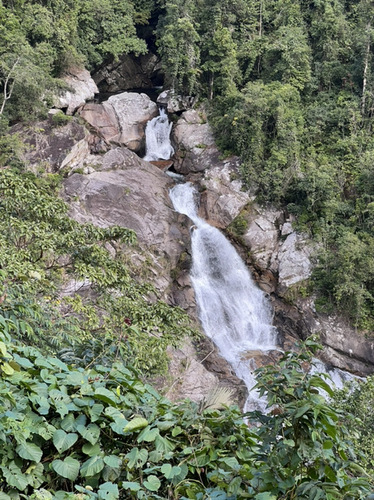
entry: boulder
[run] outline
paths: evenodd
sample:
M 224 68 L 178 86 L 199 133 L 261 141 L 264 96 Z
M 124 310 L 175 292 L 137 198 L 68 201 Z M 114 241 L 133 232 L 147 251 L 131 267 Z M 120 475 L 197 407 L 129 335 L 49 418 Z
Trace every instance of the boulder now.
M 74 116 L 64 125 L 54 125 L 48 120 L 41 121 L 28 126 L 20 123 L 11 128 L 11 133 L 17 133 L 26 147 L 23 153 L 23 159 L 27 165 L 31 168 L 41 165 L 49 172 L 55 172 L 60 170 L 61 166 L 69 162 L 78 155 L 82 160 L 82 155 L 88 154 L 90 147 L 90 142 L 91 136 L 84 126 L 78 123 Z
M 238 179 L 239 159 L 236 157 L 232 157 L 225 160 L 218 161 L 216 165 L 204 171 L 204 175 L 201 181 L 202 189 L 199 212 L 199 215 L 217 227 L 225 228 L 236 218 L 251 199 L 250 195 L 246 192 L 242 190 L 242 182 Z
M 278 271 L 278 285 L 284 288 L 288 288 L 297 283 L 307 280 L 310 276 L 313 268 L 311 258 L 314 252 L 313 246 L 306 236 L 299 233 L 293 232 L 290 233 L 279 247 L 277 254 L 273 256 L 271 264 L 272 271 Z
M 171 360 L 169 366 L 169 373 L 170 379 L 163 384 L 166 397 L 174 401 L 176 401 L 188 398 L 193 401 L 198 402 L 202 400 L 218 385 L 219 381 L 218 377 L 212 373 L 208 371 L 198 359 L 195 350 L 189 340 L 180 349 L 170 349 L 169 353 Z
M 176 156 L 175 170 L 181 174 L 185 174 L 200 172 L 218 164 L 220 160 L 220 154 L 215 144 L 212 130 L 210 126 L 206 121 L 203 112 L 199 112 L 195 110 L 189 110 L 184 112 L 174 128 L 172 137 L 175 144 Z
M 158 115 L 158 106 L 145 94 L 125 92 L 111 97 L 102 104 L 94 103 L 90 103 L 83 107 L 79 112 L 80 116 L 102 137 L 109 142 L 123 145 L 134 151 L 139 152 L 144 145 L 145 133 L 145 127 L 148 121 Z
M 61 109 L 66 109 L 67 115 L 72 115 L 80 106 L 84 105 L 86 101 L 94 98 L 94 97 L 99 91 L 95 83 L 90 74 L 86 69 L 73 67 L 68 70 L 61 78 L 71 90 L 65 91 L 60 95 L 55 97 L 55 107 Z
M 165 90 L 159 95 L 157 99 L 157 103 L 161 106 L 167 109 L 168 113 L 179 113 L 187 110 L 192 107 L 195 101 L 195 98 L 191 96 L 176 95 L 173 90 Z
M 248 228 L 242 238 L 244 244 L 248 246 L 255 261 L 257 266 L 263 269 L 270 269 L 270 263 L 276 250 L 277 252 L 279 241 L 279 220 L 281 217 L 281 212 L 273 208 L 265 208 L 254 205 L 249 215 L 248 222 Z

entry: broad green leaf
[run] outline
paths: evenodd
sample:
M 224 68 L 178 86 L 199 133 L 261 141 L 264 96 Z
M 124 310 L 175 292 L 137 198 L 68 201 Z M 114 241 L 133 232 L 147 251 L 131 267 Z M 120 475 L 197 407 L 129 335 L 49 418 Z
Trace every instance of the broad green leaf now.
M 54 460 L 51 465 L 54 471 L 60 476 L 73 481 L 77 478 L 79 473 L 80 465 L 79 461 L 71 457 L 68 457 L 63 460 Z
M 140 417 L 135 417 L 130 421 L 126 424 L 123 430 L 125 432 L 130 432 L 139 430 L 144 428 L 148 425 L 148 421 L 144 418 Z
M 122 463 L 122 459 L 119 457 L 115 455 L 108 455 L 110 456 L 105 456 L 104 459 L 105 464 L 113 468 L 117 468 L 121 467 Z
M 119 498 L 119 491 L 117 485 L 110 482 L 107 482 L 100 485 L 98 492 L 98 499 L 103 500 L 114 500 Z
M 144 465 L 147 460 L 148 456 L 148 452 L 145 448 L 140 450 L 136 447 L 135 446 L 125 457 L 129 460 L 128 465 L 129 469 L 131 469 L 135 467 L 140 467 Z
M 236 458 L 234 457 L 226 457 L 220 460 L 220 462 L 222 462 L 232 469 L 237 470 L 241 469 L 240 468 L 240 465 Z
M 277 500 L 277 497 L 274 495 L 268 492 L 263 492 L 265 493 L 259 493 L 253 498 L 256 500 Z
M 22 491 L 27 487 L 29 483 L 29 479 L 26 475 L 22 473 L 21 469 L 16 465 L 14 461 L 11 461 L 6 468 L 4 465 L 1 469 L 4 476 L 8 485 L 8 486 L 16 488 L 21 491 Z
M 141 489 L 141 485 L 139 483 L 135 482 L 123 481 L 122 484 L 122 488 L 132 490 L 130 491 L 135 491 L 135 492 L 140 490 Z
M 82 449 L 83 453 L 84 453 L 89 456 L 92 456 L 100 454 L 100 447 L 98 443 L 97 443 L 93 445 L 91 443 L 87 443 L 83 445 Z
M 158 428 L 154 428 L 152 429 L 148 426 L 140 433 L 137 439 L 138 442 L 146 441 L 147 442 L 151 442 L 155 441 L 156 437 L 159 436 L 159 430 Z
M 84 477 L 88 477 L 93 476 L 99 472 L 104 468 L 104 461 L 102 457 L 98 456 L 93 456 L 82 464 L 80 471 L 80 474 Z
M 149 475 L 145 481 L 143 483 L 146 488 L 151 491 L 158 491 L 159 487 L 160 489 L 161 484 L 160 480 L 155 476 L 153 475 Z
M 93 445 L 97 442 L 100 436 L 100 428 L 95 424 L 89 424 L 87 427 L 79 425 L 76 429 L 81 435 L 82 437 L 88 441 Z
M 116 406 L 119 400 L 115 393 L 103 387 L 100 387 L 95 390 L 94 396 L 98 399 L 103 401 L 111 405 L 112 405 Z
M 66 433 L 64 430 L 60 429 L 54 433 L 53 438 L 53 443 L 59 453 L 62 453 L 67 450 L 77 442 L 78 438 L 78 434 L 74 433 Z
M 8 362 L 4 362 L 0 367 L 5 374 L 10 376 L 13 375 L 15 370 L 12 367 Z
M 333 448 L 334 444 L 332 441 L 328 440 L 323 442 L 323 449 L 328 450 Z
M 98 420 L 104 409 L 104 405 L 95 403 L 89 410 L 90 418 L 91 416 L 91 421 L 94 422 L 97 420 Z
M 157 435 L 155 441 L 156 450 L 166 453 L 174 450 L 175 446 L 171 441 L 164 437 L 159 435 Z
M 161 471 L 167 479 L 171 479 L 181 474 L 181 467 L 177 466 L 171 466 L 171 464 L 165 464 L 161 467 Z
M 18 445 L 16 449 L 17 454 L 22 458 L 26 460 L 30 460 L 35 462 L 39 462 L 43 454 L 42 450 L 36 444 L 25 441 Z
M 306 404 L 299 408 L 295 414 L 294 413 L 293 418 L 297 419 L 298 418 L 299 418 L 303 415 L 308 411 L 312 408 L 311 407 L 310 404 Z

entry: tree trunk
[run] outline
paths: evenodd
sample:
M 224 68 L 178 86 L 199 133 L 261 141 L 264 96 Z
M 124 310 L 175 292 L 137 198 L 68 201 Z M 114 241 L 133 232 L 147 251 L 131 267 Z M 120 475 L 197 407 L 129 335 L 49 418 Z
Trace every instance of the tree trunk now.
M 361 105 L 361 113 L 363 117 L 365 113 L 366 98 L 367 80 L 367 79 L 369 67 L 369 62 L 371 43 L 371 38 L 370 34 L 371 26 L 370 21 L 366 27 L 367 35 L 368 33 L 367 42 L 365 53 L 364 65 L 363 80 L 362 94 Z

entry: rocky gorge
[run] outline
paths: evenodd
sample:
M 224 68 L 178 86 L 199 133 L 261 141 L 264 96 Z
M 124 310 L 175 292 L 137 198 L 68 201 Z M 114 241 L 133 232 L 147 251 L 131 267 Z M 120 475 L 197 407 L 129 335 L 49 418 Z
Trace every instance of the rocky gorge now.
M 90 222 L 101 227 L 117 224 L 134 230 L 138 238 L 138 247 L 129 249 L 128 260 L 133 274 L 154 284 L 160 296 L 170 304 L 182 307 L 197 321 L 196 305 L 189 275 L 191 260 L 189 229 L 192 223 L 173 209 L 168 193 L 175 182 L 164 170 L 142 159 L 145 145 L 145 126 L 158 112 L 157 104 L 144 93 L 124 92 L 110 97 L 102 102 L 88 102 L 98 90 L 88 73 L 75 71 L 68 83 L 76 92 L 66 93 L 51 111 L 48 120 L 29 127 L 15 126 L 28 146 L 23 154 L 30 169 L 43 167 L 51 172 L 58 172 L 64 175 L 62 195 L 70 207 L 70 216 L 80 222 Z M 199 215 L 228 235 L 252 273 L 258 285 L 268 296 L 274 312 L 274 323 L 277 328 L 281 348 L 291 349 L 299 337 L 303 339 L 317 332 L 325 346 L 320 358 L 329 365 L 363 376 L 374 372 L 374 338 L 366 338 L 341 318 L 318 313 L 315 308 L 313 295 L 307 292 L 307 284 L 318 256 L 318 248 L 306 235 L 295 230 L 295 219 L 278 207 L 258 205 L 254 192 L 244 191 L 239 174 L 240 163 L 237 157 L 222 158 L 203 107 L 197 105 L 193 99 L 177 99 L 171 93 L 162 93 L 159 100 L 168 110 L 173 121 L 172 141 L 175 151 L 172 170 L 197 186 L 200 193 Z M 218 384 L 234 388 L 238 402 L 243 400 L 245 388 L 232 372 L 231 368 L 219 355 L 210 340 L 203 339 L 199 342 L 188 342 L 178 350 L 170 350 L 170 370 L 168 379 L 157 381 L 167 395 L 174 399 L 187 397 L 200 401 Z M 277 352 L 268 354 L 250 353 L 258 366 L 276 359 Z M 72 117 L 60 124 L 54 117 L 62 114 L 59 107 Z

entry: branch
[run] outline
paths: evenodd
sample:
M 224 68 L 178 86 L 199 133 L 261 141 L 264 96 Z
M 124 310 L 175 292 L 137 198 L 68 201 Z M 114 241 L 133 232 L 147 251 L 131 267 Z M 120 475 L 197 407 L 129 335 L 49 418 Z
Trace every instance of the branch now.
M 0 115 L 4 114 L 3 113 L 6 102 L 10 99 L 12 94 L 15 82 L 15 79 L 9 86 L 9 82 L 14 71 L 20 60 L 20 56 L 18 56 L 11 69 L 6 77 L 4 84 L 4 92 L 3 101 L 0 110 Z

